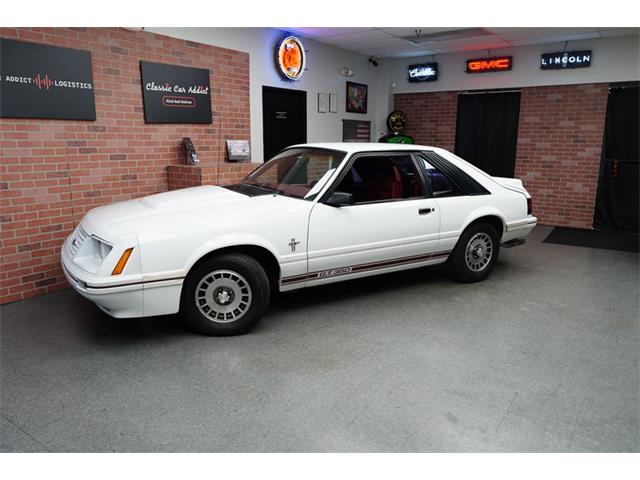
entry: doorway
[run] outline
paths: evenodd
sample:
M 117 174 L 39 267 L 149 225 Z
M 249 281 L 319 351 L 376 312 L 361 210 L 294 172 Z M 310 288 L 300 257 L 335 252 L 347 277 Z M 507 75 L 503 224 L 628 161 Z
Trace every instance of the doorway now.
M 640 84 L 628 84 L 612 85 L 609 90 L 605 123 L 605 128 L 594 217 L 594 229 L 639 232 L 639 205 L 640 201 L 639 186 L 640 166 L 639 150 Z
M 520 91 L 506 91 L 490 92 L 465 93 L 458 95 L 458 101 L 455 154 L 493 176 L 504 177 L 514 177 L 520 103 Z
M 266 162 L 284 148 L 295 144 L 306 143 L 307 139 L 307 106 L 306 91 L 279 88 L 262 86 L 263 122 L 264 156 Z

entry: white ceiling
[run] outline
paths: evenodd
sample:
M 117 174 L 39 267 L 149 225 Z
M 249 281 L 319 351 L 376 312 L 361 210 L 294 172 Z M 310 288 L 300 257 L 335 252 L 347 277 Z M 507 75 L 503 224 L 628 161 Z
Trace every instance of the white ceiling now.
M 456 27 L 428 27 L 374 28 L 362 27 L 356 28 L 291 27 L 283 29 L 317 41 L 373 57 L 407 57 L 502 48 L 516 46 L 531 45 L 627 35 L 639 35 L 639 28 L 612 28 L 582 27 L 560 28 L 522 28 L 494 27 L 480 28 Z M 416 30 L 421 31 L 417 37 Z

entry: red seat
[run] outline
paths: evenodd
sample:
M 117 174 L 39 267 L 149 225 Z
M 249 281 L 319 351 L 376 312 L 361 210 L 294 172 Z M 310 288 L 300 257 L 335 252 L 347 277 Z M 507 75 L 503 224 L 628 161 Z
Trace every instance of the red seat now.
M 402 197 L 403 187 L 402 176 L 399 170 L 396 166 L 389 164 L 389 176 L 381 176 L 371 182 L 368 189 L 366 201 L 374 201 L 383 200 L 398 199 Z

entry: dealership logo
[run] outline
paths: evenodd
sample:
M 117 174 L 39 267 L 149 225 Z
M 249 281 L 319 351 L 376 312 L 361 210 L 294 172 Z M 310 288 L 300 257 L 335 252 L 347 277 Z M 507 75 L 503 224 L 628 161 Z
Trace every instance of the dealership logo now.
M 438 79 L 438 63 L 430 63 L 410 65 L 408 68 L 408 78 L 409 82 L 419 82 L 434 81 Z
M 503 57 L 484 58 L 476 59 L 468 59 L 466 62 L 466 73 L 481 73 L 501 71 L 507 71 L 512 69 L 513 61 L 512 56 L 505 56 Z
M 48 73 L 42 74 L 38 73 L 34 77 L 14 74 L 4 74 L 2 79 L 5 84 L 18 84 L 33 85 L 36 89 L 40 91 L 44 90 L 48 91 L 54 88 L 88 89 L 91 90 L 93 87 L 91 82 L 82 82 L 70 80 L 59 80 L 51 78 Z
M 540 67 L 543 70 L 551 70 L 585 68 L 590 66 L 592 54 L 591 50 L 587 50 L 583 51 L 559 52 L 547 53 L 541 54 Z

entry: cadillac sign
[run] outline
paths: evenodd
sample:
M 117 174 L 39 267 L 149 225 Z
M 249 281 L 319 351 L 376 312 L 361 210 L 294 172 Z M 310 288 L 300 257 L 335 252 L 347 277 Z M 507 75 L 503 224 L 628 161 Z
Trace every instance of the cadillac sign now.
M 590 66 L 592 53 L 590 49 L 583 51 L 559 52 L 549 53 L 545 53 L 541 55 L 540 67 L 542 70 L 563 69 L 585 68 Z
M 412 83 L 434 81 L 438 79 L 438 63 L 436 62 L 434 63 L 429 63 L 409 65 L 408 70 L 408 81 Z

